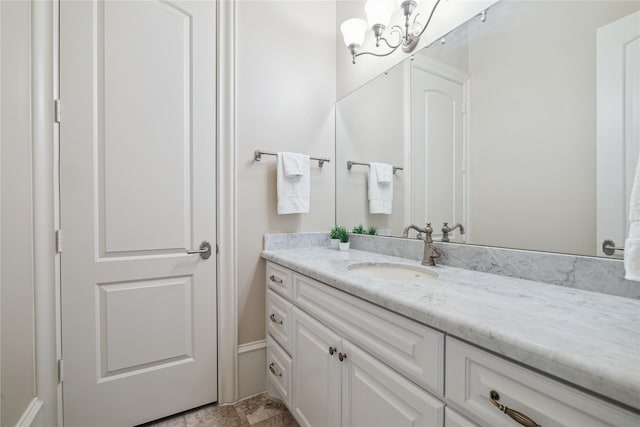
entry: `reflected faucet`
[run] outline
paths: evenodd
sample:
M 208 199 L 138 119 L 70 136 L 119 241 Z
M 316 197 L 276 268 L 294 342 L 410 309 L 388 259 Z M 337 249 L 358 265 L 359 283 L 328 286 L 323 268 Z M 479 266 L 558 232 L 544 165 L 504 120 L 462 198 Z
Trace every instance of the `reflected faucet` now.
M 460 234 L 465 234 L 465 230 L 462 224 L 461 223 L 457 223 L 454 227 L 450 228 L 447 222 L 444 222 L 441 230 L 442 232 L 442 237 L 441 241 L 444 242 L 449 242 L 450 240 L 448 236 L 448 234 L 458 228 L 459 228 L 460 232 Z
M 432 234 L 433 230 L 431 226 L 431 223 L 427 223 L 424 228 L 419 227 L 413 224 L 406 227 L 403 231 L 403 235 L 405 238 L 408 237 L 409 230 L 412 229 L 420 233 L 424 233 L 424 253 L 422 263 L 422 265 L 429 266 L 437 266 L 434 259 L 440 257 L 440 254 L 433 246 Z

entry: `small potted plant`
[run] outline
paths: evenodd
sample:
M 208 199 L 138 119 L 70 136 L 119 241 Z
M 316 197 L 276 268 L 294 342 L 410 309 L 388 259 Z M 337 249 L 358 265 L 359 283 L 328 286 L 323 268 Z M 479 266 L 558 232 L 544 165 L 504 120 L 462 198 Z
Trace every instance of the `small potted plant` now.
M 330 232 L 330 248 L 334 249 L 338 249 L 339 248 L 340 238 L 340 228 L 343 228 L 338 225 L 334 225 Z
M 340 242 L 339 244 L 339 248 L 341 251 L 345 251 L 349 250 L 349 234 L 346 228 L 339 226 L 338 233 Z
M 368 229 L 367 233 L 370 235 L 377 235 L 377 228 L 373 226 L 370 226 Z
M 366 232 L 364 227 L 361 223 L 360 225 L 353 227 L 352 232 L 354 234 L 365 234 L 365 232 Z

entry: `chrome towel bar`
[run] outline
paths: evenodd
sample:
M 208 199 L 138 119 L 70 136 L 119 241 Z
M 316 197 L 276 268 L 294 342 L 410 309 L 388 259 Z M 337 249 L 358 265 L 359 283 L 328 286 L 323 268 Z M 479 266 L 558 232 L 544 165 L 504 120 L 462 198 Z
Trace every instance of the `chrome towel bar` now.
M 277 153 L 264 151 L 260 150 L 255 150 L 254 153 L 254 160 L 257 161 L 261 161 L 263 155 L 276 156 L 277 156 Z M 328 158 L 310 157 L 311 161 L 312 160 L 318 161 L 318 166 L 322 168 L 325 162 L 330 162 L 330 159 Z
M 370 166 L 370 163 L 364 163 L 352 161 L 348 160 L 350 161 L 347 161 L 347 168 L 350 172 L 351 170 L 353 165 Z M 393 172 L 394 174 L 399 170 L 403 171 L 403 167 L 395 166 L 393 166 Z
M 615 251 L 624 251 L 624 247 L 618 248 L 620 247 L 616 247 L 615 242 L 609 239 L 605 239 L 602 243 L 602 252 L 609 256 L 614 255 Z

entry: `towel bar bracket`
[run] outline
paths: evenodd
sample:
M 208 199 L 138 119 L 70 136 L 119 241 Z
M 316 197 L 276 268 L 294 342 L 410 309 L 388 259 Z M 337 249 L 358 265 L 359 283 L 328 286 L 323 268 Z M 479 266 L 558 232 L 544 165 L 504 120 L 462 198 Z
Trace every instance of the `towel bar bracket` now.
M 624 251 L 624 247 L 620 248 L 616 246 L 614 241 L 609 239 L 605 239 L 602 243 L 602 250 L 606 255 L 611 256 L 615 254 L 615 251 Z

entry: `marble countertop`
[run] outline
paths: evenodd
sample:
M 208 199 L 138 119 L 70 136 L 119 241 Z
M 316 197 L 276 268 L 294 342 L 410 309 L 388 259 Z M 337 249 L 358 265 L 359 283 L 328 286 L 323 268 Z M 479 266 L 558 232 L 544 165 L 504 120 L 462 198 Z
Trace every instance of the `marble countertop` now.
M 437 278 L 422 281 L 414 280 L 399 281 L 367 278 L 348 270 L 349 265 L 360 263 L 393 263 L 420 266 L 419 262 L 402 258 L 355 250 L 342 252 L 326 248 L 266 250 L 261 253 L 264 258 L 363 299 L 527 365 L 601 395 L 640 410 L 640 300 L 614 296 L 520 279 L 445 266 L 428 267 L 438 274 Z

